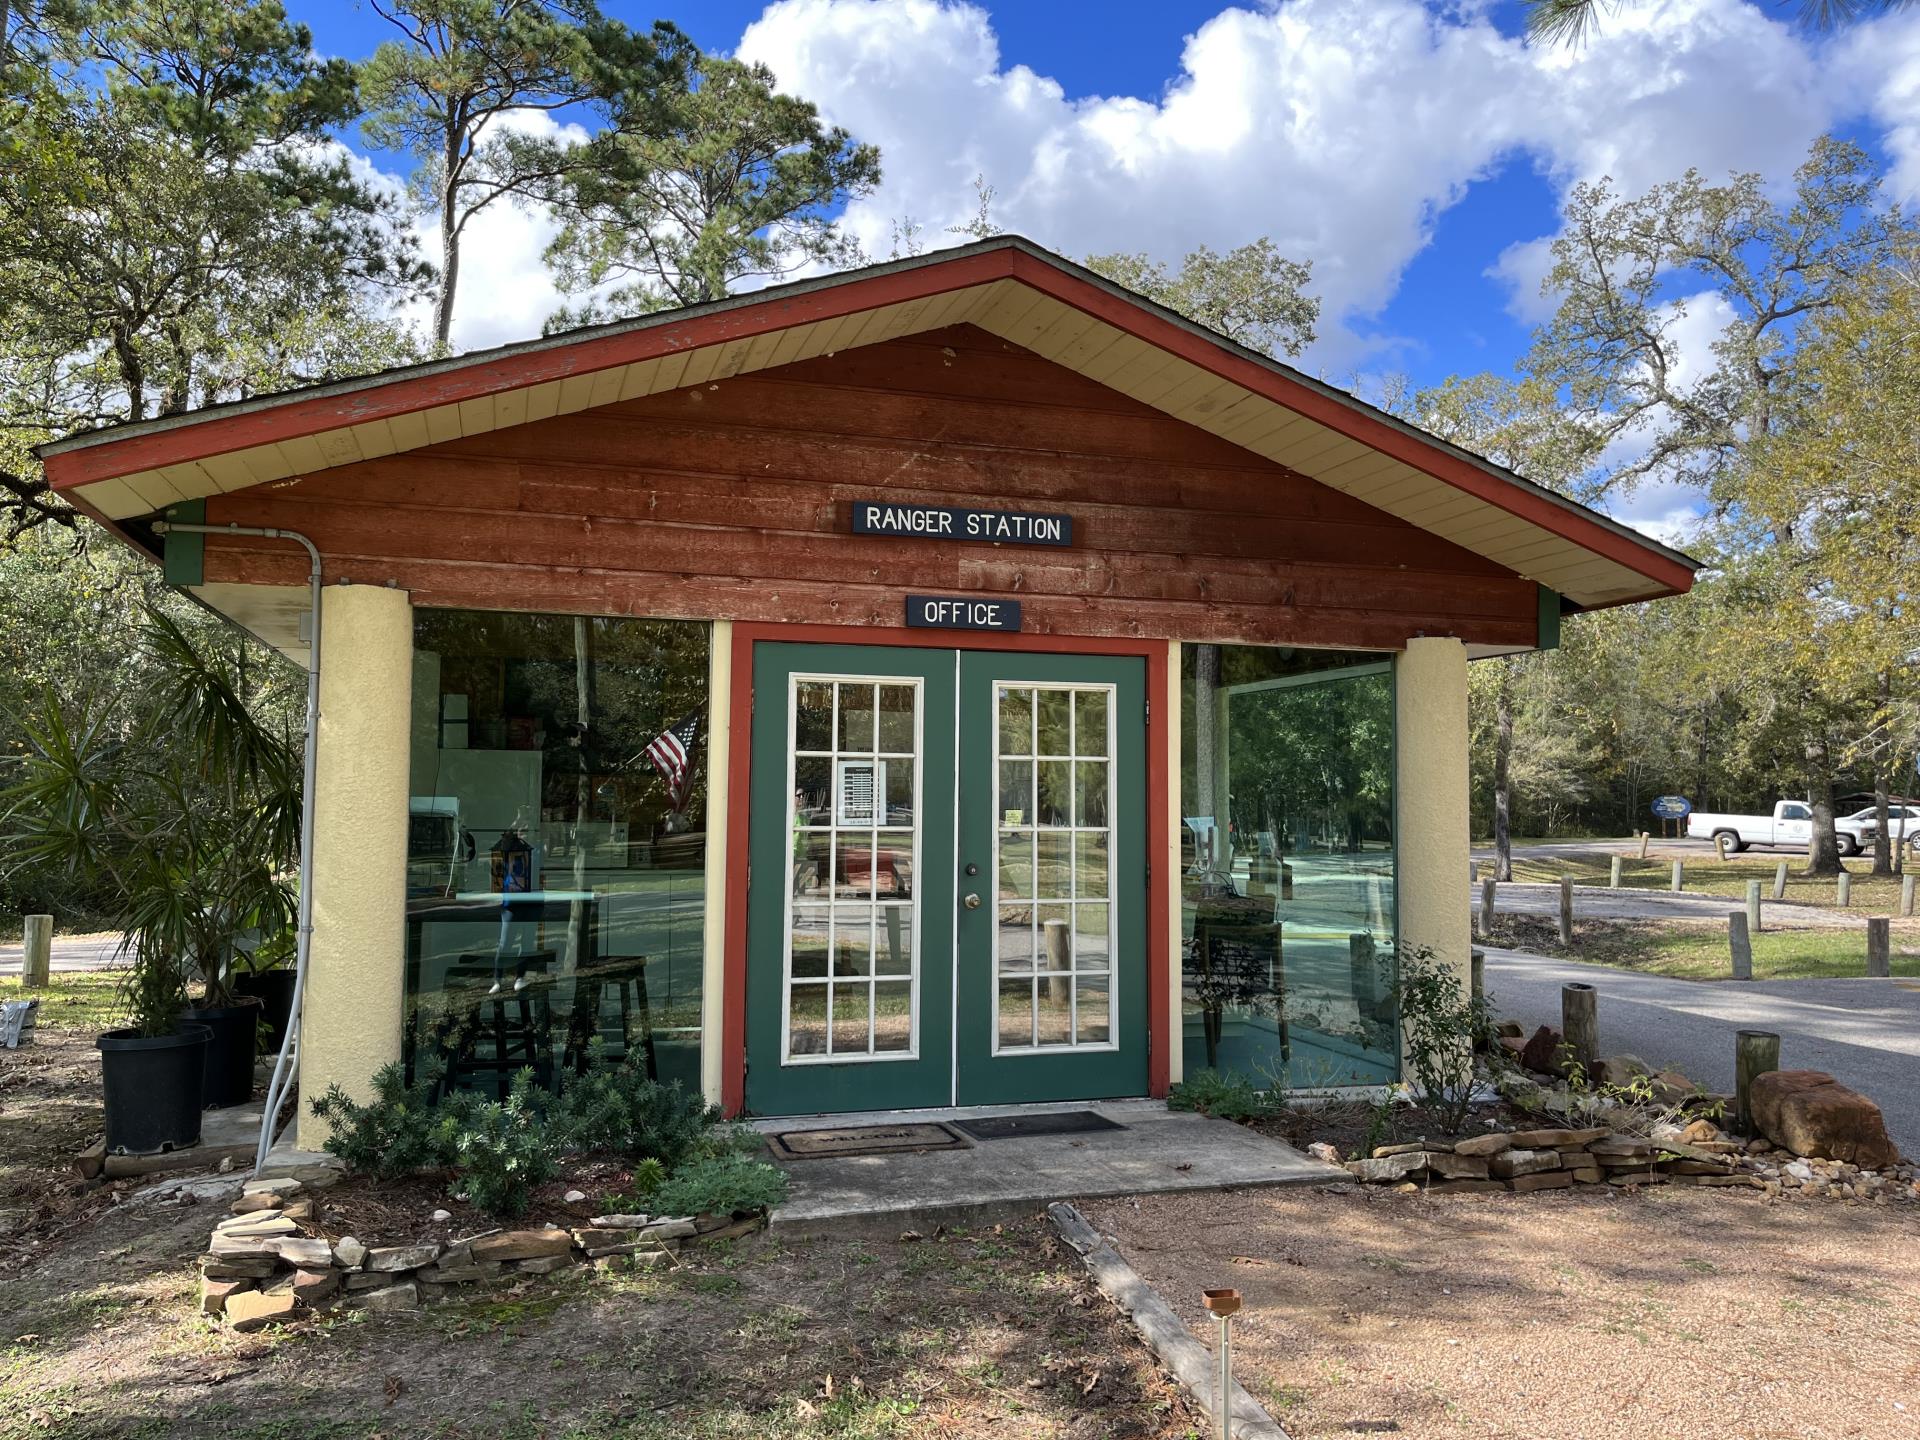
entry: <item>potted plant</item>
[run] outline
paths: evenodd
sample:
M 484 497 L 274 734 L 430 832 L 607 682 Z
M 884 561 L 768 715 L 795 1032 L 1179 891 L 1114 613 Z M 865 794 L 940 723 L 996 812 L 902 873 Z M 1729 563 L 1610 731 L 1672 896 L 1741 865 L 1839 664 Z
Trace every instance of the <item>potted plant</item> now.
M 229 968 L 232 989 L 236 996 L 258 1000 L 261 1008 L 258 1034 L 261 1053 L 271 1055 L 282 1046 L 290 1019 L 296 977 L 294 968 L 295 932 L 289 927 L 251 947 L 243 944 L 236 949 L 236 964 Z
M 191 1147 L 200 1141 L 207 1050 L 213 1034 L 209 1027 L 183 1019 L 185 976 L 170 956 L 145 947 L 138 938 L 130 938 L 130 966 L 122 991 L 133 1025 L 104 1033 L 95 1038 L 102 1060 L 106 1150 L 116 1154 L 145 1154 Z
M 152 662 L 148 682 L 112 693 L 64 699 L 49 692 L 37 713 L 15 719 L 23 744 L 13 781 L 0 795 L 0 843 L 24 864 L 60 865 L 108 894 L 119 909 L 129 966 L 124 993 L 135 1025 L 100 1038 L 108 1079 L 108 1143 L 135 1147 L 126 1107 L 174 1114 L 188 1061 L 179 1053 L 164 1074 L 149 1067 L 131 1088 L 113 1082 L 136 1057 L 167 1050 L 191 1053 L 200 1062 L 189 1087 L 195 1107 L 243 1102 L 252 1094 L 260 1003 L 234 993 L 230 971 L 236 938 L 250 930 L 273 935 L 289 927 L 293 911 L 291 874 L 298 847 L 300 762 L 287 728 L 260 718 L 242 656 L 222 655 L 217 633 L 198 643 L 171 617 L 149 608 L 143 648 Z M 197 1138 L 197 1119 L 191 1137 L 140 1130 L 139 1149 L 161 1149 Z M 189 981 L 198 980 L 195 1006 L 187 1008 Z M 139 1086 L 164 1087 L 163 1097 Z

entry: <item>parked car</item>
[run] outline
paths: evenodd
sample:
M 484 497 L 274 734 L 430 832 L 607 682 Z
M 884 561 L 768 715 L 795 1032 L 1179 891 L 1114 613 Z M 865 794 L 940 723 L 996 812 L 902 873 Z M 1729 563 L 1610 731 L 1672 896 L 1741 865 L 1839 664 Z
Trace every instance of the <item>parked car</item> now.
M 1892 844 L 1897 847 L 1903 839 L 1912 848 L 1920 854 L 1920 806 L 1895 803 L 1888 806 L 1888 826 Z M 1871 849 L 1878 830 L 1878 816 L 1874 807 L 1870 806 L 1847 815 L 1841 823 L 1858 823 L 1860 841 L 1863 849 Z
M 1774 847 L 1807 848 L 1811 838 L 1812 806 L 1805 802 L 1786 800 L 1777 802 L 1771 815 L 1735 814 L 1694 811 L 1688 818 L 1688 837 L 1720 840 L 1724 835 L 1726 850 L 1736 853 L 1751 847 Z M 1841 855 L 1858 855 L 1869 840 L 1862 840 L 1867 828 L 1858 815 L 1835 819 L 1836 841 Z

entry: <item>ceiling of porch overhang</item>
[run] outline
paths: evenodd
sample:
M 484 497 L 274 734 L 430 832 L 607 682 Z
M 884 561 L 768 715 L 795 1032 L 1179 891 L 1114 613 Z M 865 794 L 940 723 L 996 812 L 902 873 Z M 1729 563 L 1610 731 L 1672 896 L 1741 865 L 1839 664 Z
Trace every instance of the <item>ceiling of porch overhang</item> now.
M 795 362 L 959 323 L 970 323 L 1140 401 L 1482 555 L 1588 609 L 1688 589 L 1695 563 L 1664 545 L 1179 318 L 1025 241 L 1005 236 L 976 245 L 507 348 L 78 436 L 41 448 L 54 487 L 108 523 L 137 519 L 177 503 Z

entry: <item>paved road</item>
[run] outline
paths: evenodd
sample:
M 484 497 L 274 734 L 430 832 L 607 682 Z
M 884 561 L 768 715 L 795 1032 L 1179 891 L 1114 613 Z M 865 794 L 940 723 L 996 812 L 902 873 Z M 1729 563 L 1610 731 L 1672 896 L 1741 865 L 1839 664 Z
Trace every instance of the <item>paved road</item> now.
M 54 971 L 79 971 L 106 968 L 118 963 L 121 937 L 118 933 L 77 937 L 64 937 L 56 935 L 52 943 L 51 966 Z M 0 944 L 0 974 L 15 975 L 21 971 L 24 961 L 23 947 L 20 943 Z
M 1744 909 L 1744 897 L 1672 891 L 1575 885 L 1574 890 L 1575 919 L 1672 920 L 1707 921 L 1725 924 L 1729 911 Z M 1843 911 L 1816 906 L 1762 898 L 1762 929 L 1850 929 L 1865 933 L 1866 910 Z M 1494 913 L 1557 917 L 1559 912 L 1559 885 L 1508 881 L 1497 886 Z M 1480 886 L 1472 886 L 1473 909 L 1478 910 Z
M 1908 1155 L 1920 1155 L 1920 982 L 1858 979 L 1751 982 L 1690 982 L 1488 948 L 1485 980 L 1501 1016 L 1518 1020 L 1530 1031 L 1539 1024 L 1559 1025 L 1561 986 L 1573 980 L 1597 986 L 1602 1050 L 1634 1054 L 1654 1065 L 1675 1067 L 1707 1088 L 1731 1092 L 1736 1030 L 1766 1029 L 1782 1035 L 1782 1068 L 1824 1070 L 1881 1105 L 1891 1134 Z

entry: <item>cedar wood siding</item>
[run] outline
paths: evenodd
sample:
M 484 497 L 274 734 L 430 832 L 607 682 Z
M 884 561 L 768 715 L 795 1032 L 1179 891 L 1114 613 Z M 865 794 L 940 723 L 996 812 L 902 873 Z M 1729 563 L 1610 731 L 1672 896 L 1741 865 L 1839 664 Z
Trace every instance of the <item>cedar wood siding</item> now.
M 1028 633 L 1397 649 L 1411 634 L 1454 635 L 1470 643 L 1531 646 L 1537 631 L 1537 587 L 1503 567 L 969 326 L 958 326 L 211 498 L 207 522 L 298 529 L 320 546 L 329 580 L 398 584 L 420 605 L 623 615 L 901 626 L 904 591 L 997 595 L 1022 600 Z M 857 498 L 1071 513 L 1072 549 L 855 536 L 847 532 Z M 208 537 L 205 580 L 300 585 L 305 563 L 275 543 Z

